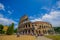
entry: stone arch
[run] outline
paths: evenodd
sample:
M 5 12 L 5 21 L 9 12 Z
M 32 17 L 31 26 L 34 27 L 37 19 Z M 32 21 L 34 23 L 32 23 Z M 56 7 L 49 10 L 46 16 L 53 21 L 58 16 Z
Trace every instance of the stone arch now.
M 46 34 L 48 32 L 45 30 L 43 30 L 43 34 Z

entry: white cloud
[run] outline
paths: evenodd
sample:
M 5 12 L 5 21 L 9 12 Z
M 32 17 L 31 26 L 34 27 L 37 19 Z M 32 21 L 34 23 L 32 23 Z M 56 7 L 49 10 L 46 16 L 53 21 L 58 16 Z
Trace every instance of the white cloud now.
M 5 10 L 5 8 L 3 4 L 1 2 L 0 4 L 0 10 Z
M 9 24 L 13 23 L 17 24 L 17 22 L 13 21 L 15 20 L 4 18 L 0 18 L 0 24 L 7 25 L 11 25 Z
M 3 17 L 3 14 L 0 13 L 0 18 Z
M 16 27 L 14 28 L 18 28 L 18 24 L 14 26 Z
M 19 24 L 17 22 L 11 19 L 6 18 L 5 19 L 3 14 L 2 14 L 0 14 L 0 24 L 7 25 L 11 25 L 9 24 L 14 23 L 15 24 L 15 28 L 17 28 L 17 24 Z
M 39 19 L 35 18 L 37 19 L 31 20 L 33 22 L 38 21 L 42 21 L 42 19 L 38 18 Z
M 28 18 L 32 19 L 35 18 L 31 16 Z
M 10 25 L 12 23 L 17 24 L 17 22 L 11 19 L 5 18 L 4 19 L 4 15 L 0 14 L 0 24 L 6 25 Z
M 51 11 L 50 14 L 45 14 L 42 18 L 43 21 L 47 21 L 51 23 L 52 23 L 53 26 L 60 26 L 60 11 Z
M 41 18 L 44 19 L 52 19 L 60 17 L 60 11 L 51 11 L 50 14 L 46 14 Z
M 11 19 L 5 18 L 3 14 L 1 12 L 0 15 L 0 24 L 7 25 L 11 25 L 9 24 L 14 23 L 16 26 L 17 24 L 17 22 Z M 0 3 L 0 12 L 2 10 L 8 13 L 9 14 L 13 14 L 11 13 L 15 10 L 8 10 L 10 9 L 6 10 L 5 7 L 6 6 L 2 3 Z
M 60 26 L 60 11 L 52 11 L 48 14 L 46 14 L 41 17 L 43 18 L 38 18 L 31 20 L 32 22 L 39 21 L 44 21 L 49 22 L 54 26 Z
M 60 2 L 59 0 L 56 4 L 59 9 L 60 7 Z
M 9 14 L 12 14 L 12 11 L 8 11 Z
M 30 21 L 33 21 L 31 22 L 40 21 L 44 21 L 49 22 L 54 26 L 60 26 L 60 10 L 56 10 L 56 8 L 60 8 L 60 1 L 57 1 L 56 4 L 57 7 L 51 9 L 50 13 L 48 15 L 46 12 L 46 14 L 41 17 L 43 18 L 38 17 L 40 18 L 36 18 Z M 41 9 L 45 9 L 48 10 L 46 9 L 48 8 L 44 7 Z M 53 7 L 54 7 L 54 6 L 53 5 Z
M 8 10 L 7 12 L 10 14 L 11 14 L 15 11 L 13 10 Z
M 10 25 L 12 23 L 16 24 L 14 26 L 14 28 L 16 28 L 18 27 L 18 23 L 15 21 L 11 19 L 4 18 L 4 17 L 1 13 L 0 16 L 0 24 L 6 25 Z
M 45 7 L 40 8 L 48 11 L 50 10 L 50 8 L 43 6 Z
M 12 12 L 15 10 L 9 10 L 11 9 L 6 10 L 7 6 L 5 9 L 5 5 L 4 7 L 3 3 L 0 3 L 0 10 L 6 11 L 7 13 L 12 14 Z

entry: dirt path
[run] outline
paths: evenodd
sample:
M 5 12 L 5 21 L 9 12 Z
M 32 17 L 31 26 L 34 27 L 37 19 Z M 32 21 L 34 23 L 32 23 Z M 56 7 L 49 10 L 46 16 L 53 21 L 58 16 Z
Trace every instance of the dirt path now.
M 42 36 L 37 37 L 29 35 L 30 36 L 26 35 L 22 35 L 19 37 L 18 37 L 15 35 L 3 35 L 5 36 L 0 36 L 0 40 L 53 40 L 46 37 Z
M 40 36 L 39 37 L 38 36 L 36 40 L 51 40 L 53 39 L 46 38 L 48 37 Z

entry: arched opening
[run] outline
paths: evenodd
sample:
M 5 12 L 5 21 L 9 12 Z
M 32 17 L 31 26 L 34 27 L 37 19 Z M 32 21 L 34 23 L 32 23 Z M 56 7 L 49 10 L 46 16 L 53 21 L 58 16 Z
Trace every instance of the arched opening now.
M 41 33 L 39 29 L 39 35 Z
M 27 25 L 30 27 L 30 24 Z
M 30 34 L 30 30 L 28 30 L 29 35 Z
M 27 25 L 26 23 L 26 27 L 27 29 Z
M 25 28 L 25 34 L 27 34 L 27 30 Z
M 46 30 L 43 30 L 43 34 L 46 34 L 47 33 Z

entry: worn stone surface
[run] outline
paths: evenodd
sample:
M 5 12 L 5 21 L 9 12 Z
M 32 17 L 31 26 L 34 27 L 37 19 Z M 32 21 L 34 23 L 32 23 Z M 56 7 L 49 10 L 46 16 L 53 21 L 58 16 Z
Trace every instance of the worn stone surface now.
M 40 36 L 35 39 L 37 40 L 53 40 L 48 38 L 46 38 L 48 37 Z
M 22 18 L 20 20 L 18 27 L 18 31 L 17 31 L 21 36 L 21 34 L 26 35 L 26 34 L 29 35 L 27 34 L 32 35 L 34 34 L 35 35 L 40 35 L 49 34 L 53 34 L 53 29 L 51 24 L 47 22 L 40 21 L 32 22 L 30 21 L 27 15 L 26 15 L 22 16 Z

